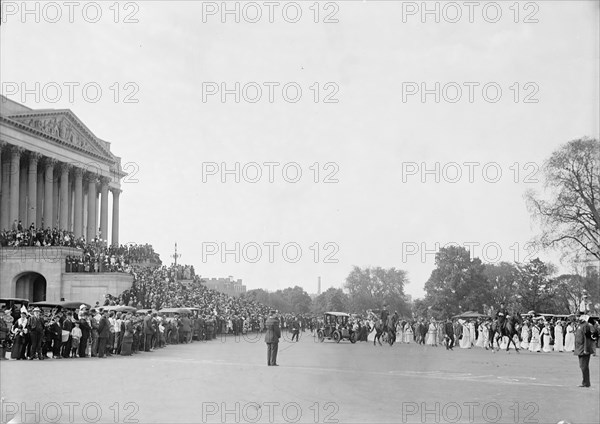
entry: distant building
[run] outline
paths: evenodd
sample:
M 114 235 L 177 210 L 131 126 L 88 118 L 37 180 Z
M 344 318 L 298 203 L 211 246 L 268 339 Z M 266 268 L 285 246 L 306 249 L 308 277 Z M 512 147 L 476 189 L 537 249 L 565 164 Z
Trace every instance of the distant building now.
M 237 297 L 241 294 L 246 292 L 246 286 L 242 284 L 242 279 L 234 280 L 232 275 L 228 277 L 226 278 L 202 278 L 202 282 L 206 287 L 220 292 L 232 296 Z

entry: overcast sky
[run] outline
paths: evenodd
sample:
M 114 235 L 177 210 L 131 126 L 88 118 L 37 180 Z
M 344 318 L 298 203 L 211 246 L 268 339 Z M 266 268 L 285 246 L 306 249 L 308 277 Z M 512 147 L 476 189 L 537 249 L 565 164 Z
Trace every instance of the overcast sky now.
M 79 4 L 71 10 L 63 2 L 39 3 L 39 24 L 34 14 L 23 14 L 21 2 L 2 2 L 0 68 L 3 94 L 32 108 L 69 108 L 120 157 L 130 176 L 122 182 L 120 242 L 151 243 L 167 264 L 177 241 L 182 263 L 192 264 L 202 277 L 240 277 L 248 288 L 278 289 L 301 284 L 309 294 L 317 292 L 317 277 L 322 276 L 323 288 L 341 286 L 353 265 L 392 267 L 407 270 L 410 282 L 405 291 L 418 298 L 434 266 L 435 243 L 470 244 L 475 255 L 491 261 L 528 259 L 539 255 L 525 248 L 535 233 L 522 195 L 540 179 L 542 162 L 561 144 L 584 135 L 598 137 L 598 125 L 598 2 L 538 1 L 509 8 L 514 2 L 482 3 L 470 10 L 464 3 L 427 2 L 431 8 L 439 7 L 440 17 L 422 14 L 421 2 L 360 1 L 273 3 L 271 24 L 268 4 L 227 2 L 229 9 L 239 8 L 240 16 L 222 15 L 221 2 L 146 2 Z M 33 90 L 38 82 L 40 98 L 22 91 L 9 92 L 15 85 Z M 66 83 L 80 83 L 70 100 Z M 222 101 L 221 88 L 231 90 Z M 232 173 L 222 175 L 223 163 Z M 239 264 L 234 256 L 239 242 Z M 232 252 L 221 256 L 223 246 Z M 554 258 L 543 251 L 540 258 Z

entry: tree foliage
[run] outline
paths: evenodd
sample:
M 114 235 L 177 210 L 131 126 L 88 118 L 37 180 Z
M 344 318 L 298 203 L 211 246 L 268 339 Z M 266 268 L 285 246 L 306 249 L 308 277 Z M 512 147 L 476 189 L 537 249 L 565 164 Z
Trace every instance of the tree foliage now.
M 567 143 L 553 153 L 544 166 L 545 188 L 546 198 L 539 197 L 534 191 L 529 191 L 526 195 L 528 206 L 534 218 L 540 222 L 542 231 L 537 241 L 544 247 L 562 248 L 565 255 L 575 254 L 582 251 L 600 260 L 600 144 L 597 139 L 581 138 Z
M 312 301 L 309 295 L 299 286 L 292 287 L 270 293 L 262 289 L 250 290 L 242 295 L 247 299 L 256 301 L 285 313 L 306 313 L 310 311 Z
M 598 274 L 593 272 L 585 276 L 577 274 L 563 274 L 556 278 L 555 291 L 553 298 L 554 309 L 558 313 L 564 314 L 576 312 L 583 298 L 584 293 L 588 295 L 588 300 L 594 308 L 600 301 L 600 287 L 598 283 Z
M 449 317 L 468 310 L 472 311 L 483 312 L 483 305 L 490 300 L 489 292 L 490 292 L 488 281 L 484 273 L 485 268 L 480 259 L 476 258 L 471 259 L 470 253 L 466 248 L 458 246 L 443 247 L 437 252 L 435 261 L 436 267 L 425 284 L 426 302 L 430 308 L 432 316 L 438 318 Z
M 484 272 L 485 276 L 488 281 L 489 299 L 486 303 L 484 313 L 489 313 L 490 310 L 495 310 L 500 303 L 504 302 L 506 306 L 509 310 L 518 310 L 522 307 L 515 296 L 518 290 L 519 269 L 515 264 L 507 262 L 501 262 L 498 264 L 485 264 L 485 268 Z
M 344 287 L 348 293 L 351 309 L 356 312 L 360 312 L 370 309 L 380 309 L 384 304 L 388 304 L 388 309 L 395 311 L 402 315 L 409 315 L 410 311 L 405 298 L 404 290 L 404 286 L 409 282 L 405 271 L 394 268 L 385 269 L 380 267 L 368 267 L 363 269 L 359 267 L 355 266 L 346 279 Z
M 320 316 L 324 312 L 328 311 L 347 312 L 351 312 L 349 305 L 350 303 L 348 296 L 344 293 L 342 289 L 336 288 L 330 288 L 316 297 L 313 301 L 312 312 Z
M 537 313 L 553 313 L 553 298 L 555 290 L 555 281 L 550 277 L 554 272 L 554 266 L 543 263 L 538 257 L 523 264 L 517 264 L 518 271 L 517 288 L 516 296 L 521 307 L 521 312 L 527 312 L 531 310 Z

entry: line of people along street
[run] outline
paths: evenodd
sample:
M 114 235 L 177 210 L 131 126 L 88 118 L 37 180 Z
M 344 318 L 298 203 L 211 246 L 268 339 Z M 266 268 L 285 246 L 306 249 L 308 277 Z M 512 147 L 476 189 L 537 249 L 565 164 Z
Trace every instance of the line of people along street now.
M 206 316 L 191 317 L 186 314 L 177 314 L 173 317 L 167 317 L 155 311 L 150 310 L 143 314 L 105 310 L 103 306 L 96 309 L 82 305 L 77 311 L 54 311 L 50 314 L 44 315 L 39 307 L 21 308 L 15 320 L 11 310 L 0 310 L 0 341 L 5 351 L 10 351 L 10 359 L 18 360 L 84 358 L 96 357 L 103 358 L 119 355 L 129 356 L 143 352 L 151 352 L 171 344 L 179 344 L 213 340 L 221 333 L 216 317 Z

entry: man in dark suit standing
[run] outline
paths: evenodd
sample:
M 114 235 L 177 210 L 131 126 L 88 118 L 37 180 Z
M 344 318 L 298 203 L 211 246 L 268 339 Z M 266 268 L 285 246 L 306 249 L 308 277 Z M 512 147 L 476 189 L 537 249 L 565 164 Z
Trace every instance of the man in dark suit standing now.
M 446 349 L 449 350 L 453 350 L 454 342 L 454 329 L 453 324 L 450 318 L 448 318 L 445 324 L 445 339 Z
M 595 328 L 588 322 L 589 318 L 588 316 L 580 313 L 579 320 L 579 325 L 575 333 L 575 344 L 574 355 L 578 355 L 580 368 L 582 372 L 582 383 L 578 386 L 587 388 L 591 387 L 589 366 L 590 356 L 594 351 L 594 343 L 597 338 L 597 334 Z
M 110 323 L 108 319 L 108 315 L 107 311 L 103 311 L 100 320 L 98 324 L 98 358 L 105 358 L 106 348 L 110 333 Z
M 279 321 L 276 316 L 276 312 L 273 310 L 271 310 L 268 318 L 265 323 L 266 331 L 265 337 L 265 341 L 267 344 L 267 352 L 268 366 L 278 366 L 277 361 L 278 345 L 279 339 L 281 336 L 281 331 L 279 325 Z
M 191 330 L 191 321 L 186 314 L 185 314 L 181 320 L 181 329 L 180 327 L 181 334 L 181 339 L 183 343 L 188 343 L 189 341 L 189 337 Z
M 152 345 L 152 340 L 154 333 L 154 325 L 152 317 L 152 312 L 153 311 L 149 310 L 146 317 L 144 318 L 143 325 L 143 330 L 145 337 L 144 348 L 145 352 L 150 352 Z
M 80 317 L 79 321 L 82 334 L 80 342 L 79 351 L 79 357 L 83 358 L 87 357 L 87 346 L 91 333 L 91 324 L 89 320 L 89 315 L 87 311 L 86 312 L 80 313 Z
M 292 341 L 293 343 L 295 337 L 296 341 L 297 342 L 298 342 L 300 329 L 300 322 L 297 316 L 292 323 Z
M 44 359 L 41 348 L 42 338 L 44 333 L 45 325 L 43 319 L 40 315 L 40 310 L 37 306 L 33 311 L 33 316 L 30 318 L 29 323 L 31 342 L 30 356 L 29 359 L 32 360 L 37 357 L 40 361 Z
M 67 341 L 62 343 L 61 349 L 63 358 L 69 358 L 71 350 L 72 339 L 70 334 L 74 326 L 72 311 L 68 311 L 66 317 L 63 321 L 62 326 L 62 331 L 65 331 L 69 333 L 68 338 L 67 336 Z M 61 335 L 62 337 L 62 332 Z

